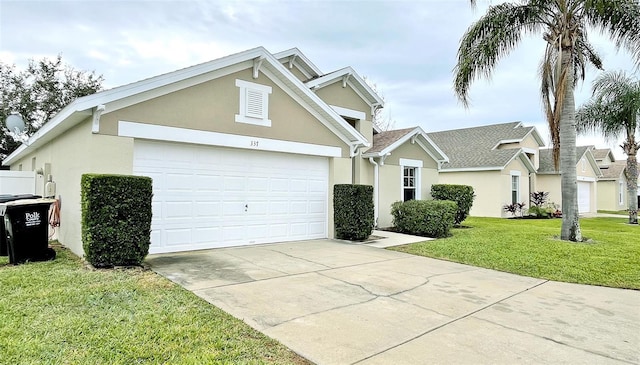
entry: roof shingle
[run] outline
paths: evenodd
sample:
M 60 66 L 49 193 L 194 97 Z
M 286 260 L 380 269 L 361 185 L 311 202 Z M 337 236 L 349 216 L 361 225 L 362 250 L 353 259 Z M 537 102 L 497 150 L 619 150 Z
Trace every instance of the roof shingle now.
M 502 141 L 521 140 L 533 131 L 534 127 L 524 127 L 521 122 L 506 123 L 429 133 L 426 133 L 433 141 L 449 158 L 449 163 L 443 163 L 443 170 L 452 169 L 464 169 L 504 167 L 509 162 L 519 153 L 520 148 L 493 149 Z

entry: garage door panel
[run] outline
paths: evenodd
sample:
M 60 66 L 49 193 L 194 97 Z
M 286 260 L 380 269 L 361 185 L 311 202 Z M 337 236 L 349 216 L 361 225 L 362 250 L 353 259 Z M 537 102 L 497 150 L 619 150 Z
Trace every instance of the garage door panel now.
M 578 195 L 578 203 L 579 213 L 590 212 L 590 208 L 591 188 L 593 184 L 589 182 L 577 181 Z
M 154 178 L 154 186 L 151 253 L 166 252 L 326 237 L 327 222 L 328 158 L 268 152 L 136 140 L 134 151 L 134 173 Z

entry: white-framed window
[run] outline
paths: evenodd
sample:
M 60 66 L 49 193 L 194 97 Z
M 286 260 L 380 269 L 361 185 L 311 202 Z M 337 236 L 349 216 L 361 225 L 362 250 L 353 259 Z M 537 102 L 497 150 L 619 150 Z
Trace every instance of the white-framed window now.
M 624 203 L 624 192 L 625 188 L 624 187 L 624 183 L 623 181 L 619 181 L 619 205 L 623 205 Z
M 520 190 L 520 176 L 521 175 L 512 173 L 511 176 L 511 203 L 514 204 L 519 202 Z
M 399 160 L 402 170 L 402 201 L 417 200 L 421 199 L 421 183 L 420 179 L 421 173 L 421 169 L 424 163 L 420 160 L 402 159 Z
M 239 112 L 235 117 L 235 122 L 271 127 L 271 121 L 268 116 L 268 112 L 269 96 L 272 92 L 272 88 L 266 85 L 258 84 L 242 80 L 236 79 L 236 86 L 239 87 Z

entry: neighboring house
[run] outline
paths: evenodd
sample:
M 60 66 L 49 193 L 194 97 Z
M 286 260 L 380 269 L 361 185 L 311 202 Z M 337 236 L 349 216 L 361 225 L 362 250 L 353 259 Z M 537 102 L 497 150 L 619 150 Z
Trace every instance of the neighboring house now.
M 380 132 L 374 130 L 373 146 L 361 155 L 364 159 L 368 159 L 374 168 L 374 199 L 376 208 L 377 226 L 386 227 L 392 226 L 392 218 L 390 214 L 390 208 L 393 202 L 430 198 L 431 185 L 438 182 L 438 172 L 444 162 L 448 161 L 447 156 L 440 150 L 420 127 Z
M 602 175 L 597 181 L 597 208 L 600 210 L 624 210 L 628 208 L 627 195 L 627 181 L 625 171 L 626 161 L 616 162 L 615 157 L 610 149 L 593 149 L 592 152 Z
M 503 217 L 508 215 L 503 209 L 504 205 L 519 202 L 529 203 L 529 193 L 536 190 L 536 172 L 539 162 L 538 152 L 540 147 L 544 146 L 544 142 L 535 127 L 526 127 L 520 121 L 476 127 L 430 133 L 426 134 L 448 156 L 449 161 L 442 164 L 439 179 L 439 183 L 471 185 L 476 195 L 470 214 L 474 216 Z
M 202 249 L 218 247 L 333 237 L 333 185 L 343 183 L 374 185 L 377 220 L 387 226 L 390 222 L 389 203 L 407 197 L 426 197 L 430 186 L 438 181 L 437 168 L 448 159 L 420 128 L 385 133 L 374 129 L 372 119 L 376 109 L 382 107 L 383 101 L 350 66 L 325 75 L 297 48 L 274 54 L 261 47 L 80 98 L 68 105 L 3 162 L 13 170 L 34 171 L 40 169 L 57 184 L 57 195 L 61 200 L 61 222 L 58 239 L 78 255 L 83 253 L 81 239 L 80 180 L 83 173 L 108 173 L 145 175 L 153 178 L 153 214 L 150 252 L 155 253 Z M 37 184 L 36 194 L 42 194 L 43 184 Z
M 594 146 L 578 146 L 576 149 L 576 157 L 577 163 L 576 167 L 577 179 L 578 209 L 580 213 L 596 213 L 598 208 L 597 200 L 598 192 L 598 186 L 596 182 L 602 175 L 592 152 Z M 561 178 L 560 173 L 556 170 L 553 162 L 552 149 L 540 149 L 540 163 L 537 175 L 537 190 L 549 192 L 549 201 L 558 204 L 562 207 L 561 194 Z

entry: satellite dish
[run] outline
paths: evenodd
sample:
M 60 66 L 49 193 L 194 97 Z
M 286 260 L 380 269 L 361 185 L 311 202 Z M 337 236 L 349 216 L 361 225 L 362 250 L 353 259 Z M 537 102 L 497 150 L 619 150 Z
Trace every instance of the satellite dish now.
M 12 113 L 7 117 L 6 122 L 6 126 L 9 130 L 10 131 L 15 133 L 19 135 L 19 134 L 23 134 L 25 131 L 26 127 L 25 123 L 20 114 L 16 113 Z

